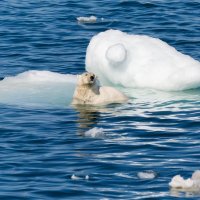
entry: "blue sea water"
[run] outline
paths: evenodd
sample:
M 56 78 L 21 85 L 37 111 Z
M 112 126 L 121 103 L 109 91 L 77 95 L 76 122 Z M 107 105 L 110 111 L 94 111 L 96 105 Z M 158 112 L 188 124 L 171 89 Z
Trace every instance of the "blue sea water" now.
M 17 85 L 9 85 L 5 82 L 0 84 L 0 99 L 11 90 L 16 87 L 14 95 L 8 95 L 0 104 L 0 199 L 16 200 L 31 199 L 43 200 L 50 199 L 139 199 L 200 199 L 200 193 L 172 191 L 168 185 L 172 177 L 179 174 L 188 179 L 194 171 L 200 169 L 200 93 L 200 89 L 177 92 L 163 92 L 145 89 L 136 89 L 132 100 L 122 105 L 112 105 L 101 107 L 74 107 L 60 99 L 65 88 L 61 85 L 53 82 L 47 93 L 46 85 L 38 85 L 42 92 L 35 92 L 27 82 Z M 108 29 L 117 29 L 133 34 L 143 34 L 162 39 L 182 53 L 189 55 L 197 60 L 200 60 L 199 48 L 200 44 L 200 14 L 200 2 L 196 0 L 191 1 L 143 0 L 107 0 L 103 1 L 97 0 L 86 1 L 74 0 L 37 0 L 33 1 L 25 0 L 1 0 L 0 5 L 0 77 L 3 78 L 31 70 L 43 70 L 65 74 L 77 74 L 85 71 L 85 55 L 87 46 L 92 36 Z M 96 23 L 78 23 L 76 17 L 96 15 L 97 19 Z M 140 172 L 149 173 L 155 177 L 149 179 L 139 176 Z M 21 101 L 31 89 L 32 93 L 25 100 Z M 65 95 L 71 95 L 71 91 L 67 90 Z

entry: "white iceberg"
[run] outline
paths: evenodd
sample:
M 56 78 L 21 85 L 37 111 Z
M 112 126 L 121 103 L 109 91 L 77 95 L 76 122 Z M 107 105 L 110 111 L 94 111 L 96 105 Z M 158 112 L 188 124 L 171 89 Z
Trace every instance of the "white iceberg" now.
M 162 40 L 143 35 L 132 35 L 116 30 L 107 30 L 109 31 L 101 32 L 92 38 L 88 46 L 86 56 L 86 70 L 97 74 L 102 83 L 107 84 L 126 87 L 127 88 L 150 88 L 167 91 L 177 91 L 200 87 L 200 62 L 187 55 L 182 54 Z

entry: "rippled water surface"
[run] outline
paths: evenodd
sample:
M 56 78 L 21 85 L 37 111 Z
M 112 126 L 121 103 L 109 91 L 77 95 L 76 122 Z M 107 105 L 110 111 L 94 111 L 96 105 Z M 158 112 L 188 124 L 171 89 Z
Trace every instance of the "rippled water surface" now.
M 190 177 L 193 171 L 200 169 L 200 124 L 200 89 L 177 92 L 164 92 L 146 89 L 135 89 L 131 91 L 131 97 L 128 103 L 121 105 L 113 105 L 96 107 L 86 106 L 73 107 L 59 99 L 71 94 L 72 90 L 65 90 L 63 83 L 53 82 L 38 86 L 41 92 L 35 91 L 30 84 L 19 84 L 15 82 L 8 86 L 6 82 L 0 84 L 1 97 L 10 90 L 15 91 L 14 95 L 7 96 L 7 101 L 0 100 L 0 199 L 46 199 L 172 199 L 178 198 L 183 199 L 200 199 L 200 193 L 171 191 L 168 184 L 173 176 L 180 174 L 186 178 Z M 89 1 L 69 0 L 37 0 L 33 1 L 23 0 L 1 0 L 0 5 L 0 77 L 15 76 L 20 73 L 30 70 L 43 70 L 56 72 L 60 74 L 77 74 L 85 71 L 85 54 L 87 46 L 92 36 L 107 29 L 118 29 L 133 34 L 143 34 L 162 39 L 181 52 L 200 60 L 199 48 L 200 44 L 200 18 L 199 14 L 200 6 L 199 1 L 176 1 L 154 0 L 150 1 L 136 0 L 125 1 L 93 0 Z M 78 23 L 76 18 L 82 16 L 90 16 L 95 15 L 98 20 L 94 23 Z M 125 93 L 130 94 L 129 89 L 123 88 Z M 27 95 L 26 102 L 19 100 Z M 29 91 L 35 100 L 30 98 Z

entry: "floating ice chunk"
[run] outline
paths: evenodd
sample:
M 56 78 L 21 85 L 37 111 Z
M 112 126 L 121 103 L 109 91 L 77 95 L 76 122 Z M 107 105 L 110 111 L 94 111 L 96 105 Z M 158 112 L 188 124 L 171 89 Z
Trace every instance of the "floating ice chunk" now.
M 87 175 L 83 178 L 84 177 L 80 177 L 74 174 L 71 176 L 72 181 L 73 180 L 81 180 L 82 179 L 89 180 L 90 176 L 89 178 L 89 175 Z
M 96 128 L 93 128 L 89 130 L 84 133 L 84 136 L 89 137 L 95 138 L 100 137 L 104 137 L 105 136 L 104 131 L 104 129 L 103 128 L 99 128 L 95 127 Z
M 77 17 L 77 21 L 81 23 L 93 23 L 97 21 L 97 17 L 93 16 L 89 16 L 91 17 Z
M 170 187 L 177 189 L 181 189 L 187 191 L 199 191 L 200 193 L 200 170 L 198 170 L 194 172 L 191 178 L 185 179 L 181 176 L 179 175 L 174 176 L 169 184 Z
M 196 181 L 200 181 L 200 170 L 196 170 L 192 175 L 192 180 Z
M 182 189 L 187 188 L 189 188 L 193 186 L 193 180 L 189 179 L 191 178 L 186 179 L 186 180 L 181 177 L 180 175 L 175 175 L 177 176 L 174 176 L 169 184 L 171 187 L 178 188 L 184 188 Z
M 162 40 L 143 35 L 130 35 L 118 30 L 107 30 L 109 31 L 101 32 L 92 38 L 88 46 L 86 56 L 86 70 L 97 74 L 100 80 L 103 84 L 118 85 L 130 88 L 151 88 L 168 91 L 177 91 L 200 87 L 200 62 L 187 55 L 182 54 Z
M 138 172 L 137 175 L 140 179 L 154 179 L 156 177 L 156 173 L 155 172 L 151 170 L 146 170 L 148 171 Z
M 47 71 L 39 71 L 27 71 L 11 77 L 7 77 L 0 81 L 0 103 L 9 104 L 19 105 L 24 106 L 64 106 L 68 105 L 71 101 L 76 85 L 77 78 L 75 75 L 63 74 Z
M 80 180 L 81 178 L 73 174 L 71 177 L 72 180 Z

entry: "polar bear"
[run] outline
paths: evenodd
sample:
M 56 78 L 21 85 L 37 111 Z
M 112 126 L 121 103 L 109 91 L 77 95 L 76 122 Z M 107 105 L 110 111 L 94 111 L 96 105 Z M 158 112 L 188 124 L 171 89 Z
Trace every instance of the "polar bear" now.
M 98 105 L 114 103 L 122 103 L 127 101 L 128 97 L 116 89 L 112 87 L 104 86 L 100 86 L 97 77 L 92 73 L 86 72 L 78 76 L 78 81 L 73 97 L 72 104 L 89 104 Z

